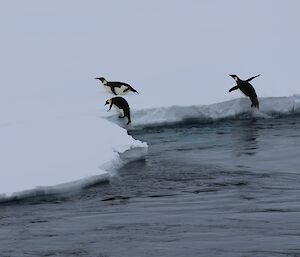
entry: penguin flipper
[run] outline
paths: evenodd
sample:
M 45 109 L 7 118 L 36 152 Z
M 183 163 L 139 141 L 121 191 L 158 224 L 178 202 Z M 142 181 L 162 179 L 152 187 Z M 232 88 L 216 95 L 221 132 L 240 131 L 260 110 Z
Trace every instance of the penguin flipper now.
M 118 95 L 117 94 L 115 91 L 115 87 L 111 87 L 111 90 L 114 95 Z
M 255 78 L 260 76 L 260 74 L 257 75 L 252 77 L 246 80 L 248 82 L 249 82 Z
M 231 92 L 235 90 L 239 89 L 239 86 L 235 86 L 233 87 L 228 91 Z

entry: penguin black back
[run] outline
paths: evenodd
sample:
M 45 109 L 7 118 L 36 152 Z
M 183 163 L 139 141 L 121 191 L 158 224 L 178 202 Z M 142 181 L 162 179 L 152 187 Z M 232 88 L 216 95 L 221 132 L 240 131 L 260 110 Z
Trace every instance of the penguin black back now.
M 127 125 L 131 123 L 130 107 L 129 106 L 128 102 L 122 97 L 113 97 L 113 98 L 106 100 L 106 101 L 105 105 L 109 104 L 110 106 L 108 111 L 111 110 L 112 106 L 113 106 L 122 114 L 118 117 L 120 118 L 124 118 L 127 117 L 128 121 Z
M 250 98 L 251 102 L 252 102 L 251 107 L 254 107 L 259 108 L 259 103 L 257 97 L 254 87 L 248 82 L 259 76 L 261 74 L 254 76 L 246 80 L 242 80 L 236 75 L 229 75 L 236 81 L 237 85 L 233 87 L 228 91 L 231 92 L 235 90 L 240 89 L 244 94 Z

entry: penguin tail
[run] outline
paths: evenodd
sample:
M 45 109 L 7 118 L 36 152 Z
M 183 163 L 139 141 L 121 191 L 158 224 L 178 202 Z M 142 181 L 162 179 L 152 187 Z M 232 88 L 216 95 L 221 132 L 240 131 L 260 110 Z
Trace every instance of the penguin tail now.
M 132 92 L 139 94 L 137 90 L 135 90 L 132 86 L 128 85 L 128 88 L 124 90 L 124 92 L 130 90 Z
M 131 91 L 138 94 L 140 93 L 136 90 L 132 88 Z

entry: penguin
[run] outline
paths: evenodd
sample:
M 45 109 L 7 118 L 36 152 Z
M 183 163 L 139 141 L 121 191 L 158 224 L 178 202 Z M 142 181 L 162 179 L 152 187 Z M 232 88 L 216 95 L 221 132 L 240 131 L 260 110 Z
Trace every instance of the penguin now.
M 110 104 L 108 112 L 109 111 L 110 111 L 113 105 L 115 108 L 120 114 L 119 118 L 123 118 L 127 117 L 128 120 L 127 125 L 131 123 L 130 110 L 130 108 L 128 102 L 122 97 L 113 97 L 113 98 L 106 100 L 105 106 L 106 105 Z
M 252 102 L 251 107 L 257 107 L 255 108 L 259 109 L 259 104 L 255 90 L 251 84 L 249 82 L 260 75 L 261 74 L 254 76 L 246 80 L 242 80 L 236 75 L 228 75 L 230 76 L 236 81 L 237 85 L 233 87 L 228 91 L 230 92 L 239 89 L 247 96 L 250 98 L 251 102 Z
M 98 77 L 100 78 L 94 78 L 100 80 L 105 88 L 109 93 L 113 93 L 115 95 L 124 95 L 130 92 L 138 93 L 138 91 L 133 88 L 128 84 L 123 82 L 118 82 L 108 81 L 104 78 L 102 77 Z

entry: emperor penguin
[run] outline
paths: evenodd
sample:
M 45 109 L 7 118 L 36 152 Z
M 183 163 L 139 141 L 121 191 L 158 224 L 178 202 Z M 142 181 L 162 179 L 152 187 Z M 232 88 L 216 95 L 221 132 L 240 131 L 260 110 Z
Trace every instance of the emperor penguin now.
M 104 77 L 100 77 L 98 78 L 94 78 L 100 80 L 105 88 L 109 93 L 113 93 L 115 95 L 124 95 L 130 92 L 138 93 L 138 91 L 133 88 L 133 87 L 126 83 L 122 82 L 107 81 Z
M 106 100 L 105 106 L 106 105 L 110 104 L 108 112 L 109 111 L 110 111 L 113 105 L 115 108 L 120 114 L 119 118 L 123 118 L 127 117 L 128 120 L 127 125 L 131 123 L 130 110 L 130 108 L 128 102 L 122 97 L 113 97 L 113 98 Z
M 239 89 L 247 96 L 250 98 L 251 102 L 252 102 L 251 107 L 257 107 L 255 108 L 259 109 L 259 104 L 255 90 L 251 84 L 249 82 L 260 75 L 261 74 L 254 76 L 246 80 L 242 80 L 236 75 L 228 75 L 230 76 L 236 81 L 237 85 L 233 87 L 228 91 L 230 92 Z

